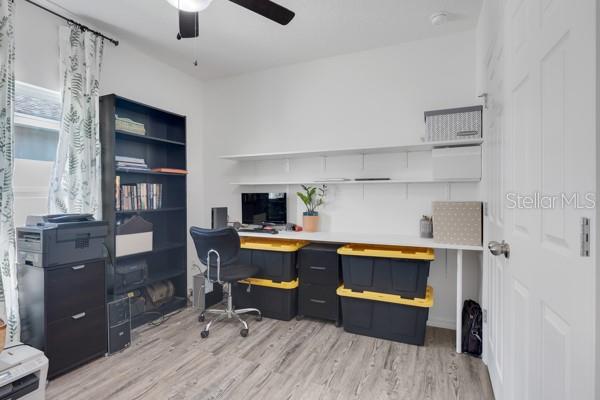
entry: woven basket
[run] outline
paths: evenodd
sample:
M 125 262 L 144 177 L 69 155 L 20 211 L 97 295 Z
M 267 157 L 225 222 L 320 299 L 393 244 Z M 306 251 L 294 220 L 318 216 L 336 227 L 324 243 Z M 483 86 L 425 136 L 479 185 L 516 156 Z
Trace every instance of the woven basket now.
M 0 352 L 4 350 L 6 337 L 6 332 L 7 326 L 5 322 L 1 319 L 0 320 Z

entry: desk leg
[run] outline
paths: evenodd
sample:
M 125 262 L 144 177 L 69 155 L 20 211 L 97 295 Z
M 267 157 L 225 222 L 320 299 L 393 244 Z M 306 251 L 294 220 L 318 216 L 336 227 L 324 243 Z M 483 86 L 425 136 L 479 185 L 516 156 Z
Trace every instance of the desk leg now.
M 462 330 L 462 317 L 463 295 L 463 250 L 459 249 L 457 252 L 457 269 L 456 304 L 456 352 L 461 354 Z

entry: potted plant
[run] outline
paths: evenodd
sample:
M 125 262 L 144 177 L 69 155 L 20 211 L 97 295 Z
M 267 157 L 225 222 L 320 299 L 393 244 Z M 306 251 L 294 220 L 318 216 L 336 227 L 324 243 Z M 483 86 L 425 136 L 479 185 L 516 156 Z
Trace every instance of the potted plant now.
M 319 187 L 319 188 L 311 186 L 301 185 L 303 189 L 303 192 L 297 192 L 297 196 L 299 197 L 306 207 L 306 211 L 303 214 L 303 229 L 308 232 L 314 232 L 318 231 L 319 221 L 319 217 L 317 209 L 324 204 L 325 192 L 325 187 Z

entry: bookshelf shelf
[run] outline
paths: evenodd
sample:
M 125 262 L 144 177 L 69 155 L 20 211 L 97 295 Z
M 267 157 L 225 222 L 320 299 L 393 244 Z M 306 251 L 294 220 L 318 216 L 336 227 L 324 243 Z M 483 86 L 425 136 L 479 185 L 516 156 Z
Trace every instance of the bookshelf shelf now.
M 116 170 L 117 174 L 137 174 L 148 175 L 169 176 L 184 177 L 187 175 L 185 174 L 174 173 L 162 172 L 158 172 L 150 170 L 147 171 L 134 169 L 121 168 L 117 168 Z
M 151 168 L 160 168 L 186 169 L 186 117 L 182 116 L 112 94 L 100 97 L 100 130 L 102 151 L 103 187 L 103 215 L 109 224 L 108 249 L 115 264 L 111 276 L 117 276 L 123 281 L 125 277 L 117 274 L 117 268 L 122 263 L 146 262 L 147 268 L 147 279 L 141 284 L 133 280 L 128 284 L 120 284 L 119 293 L 128 292 L 138 296 L 144 294 L 145 286 L 169 280 L 175 289 L 173 298 L 164 305 L 157 307 L 146 301 L 146 309 L 132 316 L 132 326 L 136 327 L 155 318 L 162 313 L 174 311 L 186 305 L 187 293 L 187 209 L 181 199 L 186 199 L 186 174 L 134 169 L 117 165 L 116 156 L 124 165 L 123 158 L 137 160 Z M 118 225 L 127 221 L 138 215 L 153 225 L 153 251 L 115 258 L 115 233 Z M 146 136 L 122 131 L 115 129 L 116 115 L 144 124 Z M 122 208 L 124 188 L 127 188 L 129 206 Z M 108 295 L 115 294 L 115 281 L 108 283 Z
M 171 212 L 182 211 L 186 211 L 186 207 L 163 207 L 165 208 L 152 209 L 142 210 L 138 209 L 134 210 L 120 210 L 114 212 L 117 214 L 133 214 L 152 213 Z
M 136 141 L 151 143 L 160 144 L 168 144 L 180 146 L 185 146 L 185 143 L 178 141 L 143 135 L 132 133 L 116 130 L 115 132 L 116 138 L 120 139 Z

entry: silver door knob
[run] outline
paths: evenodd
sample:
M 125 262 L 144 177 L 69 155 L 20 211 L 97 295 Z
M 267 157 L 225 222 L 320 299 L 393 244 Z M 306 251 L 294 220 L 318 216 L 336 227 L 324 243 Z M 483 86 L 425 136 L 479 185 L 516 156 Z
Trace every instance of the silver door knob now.
M 495 256 L 503 255 L 506 257 L 504 258 L 509 258 L 510 254 L 510 245 L 503 240 L 502 242 L 492 241 L 488 242 L 488 247 L 491 253 Z

